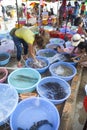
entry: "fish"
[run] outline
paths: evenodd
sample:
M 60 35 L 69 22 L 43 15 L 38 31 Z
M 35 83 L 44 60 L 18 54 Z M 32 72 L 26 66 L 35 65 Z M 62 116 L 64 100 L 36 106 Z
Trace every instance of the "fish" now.
M 16 75 L 18 76 L 12 78 L 15 80 L 19 80 L 28 82 L 32 82 L 31 81 L 36 83 L 38 80 L 39 79 L 28 76 L 22 75 Z
M 28 64 L 30 67 L 38 69 L 38 68 L 42 68 L 47 66 L 47 63 L 46 62 L 42 60 L 38 60 L 38 63 L 34 62 L 35 61 L 30 61 Z
M 34 123 L 30 128 L 29 130 L 39 130 L 39 126 L 40 127 L 46 124 L 50 125 L 52 128 L 53 126 L 54 125 L 47 120 L 42 120 L 35 123 L 34 121 Z
M 26 128 L 27 129 L 24 129 L 20 127 L 18 127 L 17 130 L 30 130 Z
M 27 79 L 34 80 L 39 80 L 37 78 L 29 77 L 31 76 L 21 75 L 17 75 L 18 77 Z
M 19 127 L 18 126 L 17 130 L 25 130 L 23 128 Z

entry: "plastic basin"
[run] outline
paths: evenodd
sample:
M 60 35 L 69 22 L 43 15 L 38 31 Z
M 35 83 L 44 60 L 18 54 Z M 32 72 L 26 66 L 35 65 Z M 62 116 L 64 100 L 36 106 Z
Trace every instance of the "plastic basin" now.
M 54 43 L 55 45 L 55 43 L 64 44 L 65 41 L 63 39 L 59 38 L 51 38 L 50 41 L 50 43 Z
M 5 39 L 9 37 L 10 37 L 9 31 L 4 30 L 6 31 L 2 30 L 0 32 L 0 40 Z
M 20 102 L 11 116 L 10 120 L 10 124 L 11 130 L 18 130 L 18 126 L 19 127 L 25 130 L 26 129 L 30 129 L 30 127 L 34 125 L 34 123 L 45 120 L 46 122 L 46 120 L 52 124 L 52 127 L 50 124 L 46 124 L 44 123 L 40 128 L 40 130 L 58 130 L 60 123 L 60 118 L 59 113 L 57 109 L 52 103 L 45 99 L 40 97 L 31 97 L 33 98 L 28 98 Z M 37 129 L 39 130 L 39 128 Z
M 0 68 L 0 83 L 3 83 L 7 78 L 8 74 L 8 70 L 5 68 Z
M 77 69 L 72 65 L 70 63 L 64 62 L 58 62 L 51 64 L 49 68 L 49 70 L 52 76 L 56 76 L 63 79 L 67 81 L 70 81 L 72 78 L 73 80 L 73 78 L 76 74 L 77 73 Z
M 63 56 L 61 60 L 61 61 L 66 62 L 72 65 L 76 66 L 77 64 L 75 61 L 74 63 L 72 59 L 71 61 L 71 57 L 70 54 L 66 53 L 61 53 L 62 57 Z M 74 55 L 71 56 L 74 57 Z
M 41 75 L 40 74 L 37 70 L 30 68 L 20 68 L 10 73 L 10 75 L 8 77 L 8 84 L 14 87 L 15 87 L 19 94 L 20 93 L 31 92 L 35 90 L 36 86 L 40 80 L 41 79 Z
M 42 49 L 38 51 L 37 51 L 36 55 L 39 56 L 41 56 L 47 58 L 53 57 L 57 52 L 55 50 L 51 49 Z
M 2 66 L 8 64 L 9 61 L 11 56 L 10 55 L 9 53 L 5 52 L 4 53 L 0 53 L 0 66 Z
M 67 32 L 65 33 L 70 33 L 70 29 L 68 28 L 60 28 L 60 30 L 59 28 L 60 32 L 64 33 Z
M 42 97 L 49 100 L 50 101 L 54 104 L 60 104 L 67 100 L 71 93 L 71 89 L 69 84 L 64 80 L 60 78 L 52 76 L 47 76 L 49 77 L 46 77 L 42 79 L 41 80 L 38 84 L 37 86 L 37 90 L 36 88 L 38 94 Z
M 4 83 L 5 84 L 1 83 L 0 84 L 0 126 L 6 123 L 11 115 L 12 113 L 15 109 L 18 103 L 18 94 L 15 88 L 9 85 Z
M 38 72 L 42 74 L 43 73 L 48 69 L 49 65 L 49 61 L 46 59 L 48 58 L 37 56 L 37 59 L 41 61 L 42 61 L 42 66 L 44 63 L 44 66 L 42 67 L 41 68 L 36 66 L 36 68 L 34 68 L 35 67 L 31 65 L 34 63 L 34 62 L 32 58 L 28 58 L 25 63 L 26 63 L 26 67 L 28 67 L 36 69 Z
M 63 44 L 57 43 L 50 43 L 46 45 L 46 48 L 55 49 L 53 50 L 57 49 L 58 46 L 64 47 Z

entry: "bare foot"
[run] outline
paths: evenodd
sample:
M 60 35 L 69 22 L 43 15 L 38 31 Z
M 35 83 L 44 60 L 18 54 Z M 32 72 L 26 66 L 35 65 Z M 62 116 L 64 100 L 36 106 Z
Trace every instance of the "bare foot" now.
M 18 62 L 17 66 L 18 68 L 22 68 L 23 66 L 21 62 Z

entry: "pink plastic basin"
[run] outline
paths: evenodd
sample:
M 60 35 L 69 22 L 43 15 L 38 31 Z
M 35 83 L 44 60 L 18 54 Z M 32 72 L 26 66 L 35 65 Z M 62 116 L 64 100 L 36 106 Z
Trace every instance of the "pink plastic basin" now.
M 0 68 L 0 83 L 6 82 L 5 81 L 8 75 L 8 70 L 5 68 Z

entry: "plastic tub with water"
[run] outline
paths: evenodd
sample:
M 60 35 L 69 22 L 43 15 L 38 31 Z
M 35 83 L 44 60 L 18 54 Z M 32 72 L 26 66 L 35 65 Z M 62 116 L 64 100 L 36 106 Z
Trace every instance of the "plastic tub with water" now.
M 0 66 L 2 66 L 8 64 L 11 57 L 11 55 L 9 53 L 5 52 L 1 53 L 0 54 Z
M 61 44 L 59 43 L 50 43 L 46 45 L 46 48 L 50 49 L 57 50 L 57 48 L 58 46 L 63 47 L 64 47 L 62 43 Z
M 60 28 L 60 30 L 59 28 L 60 32 L 64 33 L 67 32 L 65 33 L 70 33 L 70 29 L 68 28 Z
M 43 78 L 42 78 L 38 84 L 37 87 L 37 89 L 36 89 L 39 95 L 44 98 L 48 99 L 50 101 L 55 104 L 60 104 L 67 100 L 69 97 L 71 93 L 71 89 L 69 84 L 64 80 L 60 78 L 51 76 Z
M 55 43 L 64 44 L 65 42 L 63 39 L 59 38 L 52 38 L 48 41 L 50 41 L 50 43 L 54 43 L 55 45 Z
M 24 100 L 20 102 L 11 116 L 10 120 L 10 124 L 11 130 L 18 130 L 18 128 L 25 130 L 58 130 L 60 123 L 60 118 L 59 113 L 56 107 L 49 101 L 43 98 L 39 97 L 32 97 L 30 98 L 24 99 Z
M 49 49 L 45 48 L 47 49 L 42 49 L 38 51 L 37 50 L 37 54 L 36 52 L 37 56 L 39 56 L 47 58 L 53 57 L 57 52 L 56 51 L 52 49 Z
M 70 81 L 72 78 L 73 80 L 73 78 L 76 74 L 77 73 L 77 69 L 72 65 L 71 64 L 66 62 L 60 62 L 62 61 L 58 62 L 57 62 L 50 65 L 49 70 L 52 76 L 56 76 L 63 79 L 67 81 Z
M 40 80 L 41 78 L 41 77 L 40 73 L 36 70 L 32 68 L 20 68 L 16 70 L 13 71 L 13 73 L 12 71 L 8 77 L 8 84 L 14 87 L 15 87 L 19 94 L 20 93 L 31 92 L 35 90 L 36 86 Z
M 71 56 L 70 54 L 66 53 L 61 53 L 61 57 L 60 61 L 66 62 L 70 64 L 75 66 L 76 68 L 77 63 L 72 60 L 71 58 L 75 57 L 74 56 L 74 55 Z
M 15 109 L 18 103 L 18 94 L 15 88 L 9 85 L 4 83 L 5 84 L 1 83 L 0 84 L 0 126 L 4 124 L 8 121 L 10 116 L 11 116 L 12 113 Z
M 26 63 L 26 67 L 34 68 L 35 69 L 40 73 L 42 74 L 43 73 L 47 70 L 49 66 L 49 62 L 47 58 L 38 56 L 36 57 L 39 62 L 41 63 L 42 67 L 40 67 L 36 64 L 35 66 L 33 59 L 32 58 L 28 58 L 25 63 Z

